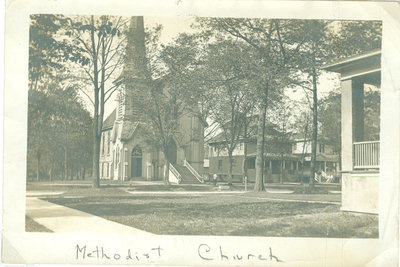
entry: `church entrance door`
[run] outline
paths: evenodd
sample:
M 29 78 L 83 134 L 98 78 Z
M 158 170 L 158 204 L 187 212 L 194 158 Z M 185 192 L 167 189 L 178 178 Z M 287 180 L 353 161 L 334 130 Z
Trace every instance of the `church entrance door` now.
M 172 140 L 168 148 L 168 152 L 167 156 L 170 161 L 170 163 L 175 164 L 177 163 L 177 146 L 174 140 Z
M 131 157 L 131 177 L 142 177 L 142 151 L 140 147 L 138 146 L 137 146 L 132 150 Z

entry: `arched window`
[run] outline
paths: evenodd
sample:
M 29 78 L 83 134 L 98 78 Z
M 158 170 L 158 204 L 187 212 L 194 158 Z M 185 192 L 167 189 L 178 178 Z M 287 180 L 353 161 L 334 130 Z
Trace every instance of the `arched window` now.
M 134 157 L 140 157 L 141 159 L 142 155 L 142 151 L 140 147 L 138 146 L 136 146 L 132 151 L 132 152 L 131 156 Z

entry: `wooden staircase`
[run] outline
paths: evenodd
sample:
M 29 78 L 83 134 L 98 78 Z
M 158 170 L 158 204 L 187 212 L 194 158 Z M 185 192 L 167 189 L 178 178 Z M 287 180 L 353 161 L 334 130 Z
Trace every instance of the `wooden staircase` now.
M 178 171 L 181 176 L 181 184 L 197 184 L 201 183 L 189 170 L 188 168 L 182 165 L 174 164 L 175 169 Z

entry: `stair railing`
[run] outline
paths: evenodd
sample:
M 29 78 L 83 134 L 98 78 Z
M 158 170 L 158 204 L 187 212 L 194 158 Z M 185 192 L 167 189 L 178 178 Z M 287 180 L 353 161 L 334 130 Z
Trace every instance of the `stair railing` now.
M 203 177 L 194 169 L 186 159 L 185 157 L 183 166 L 185 166 L 195 177 L 200 183 L 204 183 Z
M 176 169 L 173 165 L 173 164 L 170 163 L 170 169 L 169 167 L 170 172 L 174 175 L 178 182 L 178 185 L 182 180 L 181 174 L 176 170 Z

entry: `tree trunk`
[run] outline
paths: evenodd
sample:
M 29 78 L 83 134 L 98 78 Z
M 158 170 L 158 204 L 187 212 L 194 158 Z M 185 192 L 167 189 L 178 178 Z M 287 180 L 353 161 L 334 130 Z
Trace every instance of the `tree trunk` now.
M 54 161 L 55 160 L 51 159 L 50 165 L 49 180 L 52 181 L 53 179 L 53 169 Z
M 68 153 L 66 146 L 64 149 L 64 179 L 67 180 L 68 180 L 68 168 L 67 164 L 68 158 L 67 159 Z
M 265 130 L 266 108 L 267 108 L 265 103 L 264 102 L 261 106 L 258 122 L 256 152 L 256 177 L 255 182 L 254 191 L 265 191 L 264 182 L 264 146 Z
M 301 183 L 303 186 L 304 168 L 305 157 L 306 151 L 306 147 L 308 132 L 309 127 L 308 124 L 309 123 L 307 113 L 306 116 L 306 120 L 304 132 L 304 136 L 302 149 L 301 158 L 301 178 L 300 176 Z
M 257 134 L 256 157 L 256 179 L 254 189 L 254 191 L 265 191 L 264 180 L 264 158 L 265 140 L 266 120 L 268 104 L 268 92 L 269 88 L 267 83 L 264 93 L 264 98 L 260 106 L 259 118 L 258 119 Z
M 233 152 L 232 150 L 228 150 L 229 163 L 228 176 L 228 185 L 232 186 L 233 176 L 232 172 L 233 168 L 233 157 L 232 152 Z
M 94 27 L 94 16 L 91 16 L 91 26 L 90 32 L 91 44 L 92 48 L 91 49 L 93 52 L 92 56 L 93 66 L 93 73 L 94 95 L 94 112 L 93 135 L 93 187 L 98 188 L 100 187 L 100 162 L 99 164 L 100 156 L 101 129 L 102 117 L 100 116 L 99 105 L 103 104 L 103 108 L 105 103 L 100 103 L 100 99 L 99 90 L 100 92 L 98 74 L 99 76 L 98 59 L 98 50 L 96 47 Z
M 41 154 L 38 150 L 37 153 L 37 157 L 36 172 L 36 177 L 37 181 L 40 181 L 40 162 Z
M 245 119 L 244 126 L 244 136 L 243 140 L 244 158 L 242 167 L 243 177 L 243 183 L 245 182 L 244 179 L 246 176 L 247 178 L 247 119 L 245 116 L 244 121 Z
M 96 136 L 93 141 L 93 187 L 98 188 L 100 187 L 100 144 L 100 138 L 97 136 Z
M 314 183 L 316 167 L 316 155 L 317 145 L 318 123 L 318 115 L 317 111 L 318 107 L 317 88 L 317 76 L 316 71 L 314 68 L 312 77 L 313 87 L 313 119 L 312 140 L 312 145 L 311 164 L 310 169 L 311 173 L 310 177 L 309 186 L 310 189 L 314 188 Z
M 283 157 L 281 154 L 280 167 L 280 183 L 283 184 L 283 179 L 284 173 L 283 174 L 284 169 L 283 166 L 284 164 Z
M 302 158 L 300 164 L 301 162 L 300 180 L 302 185 L 303 185 L 304 170 L 304 157 Z

